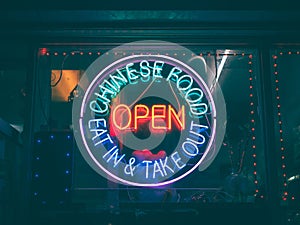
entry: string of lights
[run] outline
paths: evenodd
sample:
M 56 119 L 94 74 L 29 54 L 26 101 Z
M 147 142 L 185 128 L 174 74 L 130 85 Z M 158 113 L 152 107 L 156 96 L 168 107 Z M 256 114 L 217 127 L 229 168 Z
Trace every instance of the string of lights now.
M 255 189 L 255 194 L 256 196 L 259 192 L 259 184 L 257 175 L 257 159 L 256 146 L 256 142 L 255 117 L 256 108 L 255 99 L 256 95 L 254 93 L 254 85 L 253 66 L 253 56 L 251 53 L 248 57 L 248 65 L 249 71 L 248 69 L 249 75 L 249 103 L 250 111 L 250 115 L 251 143 L 252 152 L 253 166 L 253 173 Z M 260 198 L 263 198 L 263 195 L 261 195 Z
M 283 202 L 284 201 L 286 201 L 288 197 L 287 184 L 286 163 L 286 158 L 285 145 L 283 135 L 282 117 L 281 108 L 281 103 L 279 82 L 278 61 L 278 56 L 274 54 L 273 59 L 273 70 L 275 85 L 275 99 L 277 111 L 277 124 L 279 135 L 279 147 L 281 162 L 282 189 L 281 194 Z M 283 52 L 279 52 L 279 56 L 283 56 Z M 288 52 L 289 55 L 292 52 Z

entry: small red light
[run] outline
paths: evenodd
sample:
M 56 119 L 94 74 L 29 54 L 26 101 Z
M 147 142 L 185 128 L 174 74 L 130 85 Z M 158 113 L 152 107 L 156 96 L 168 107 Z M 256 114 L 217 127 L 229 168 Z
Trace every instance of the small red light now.
M 45 55 L 47 52 L 47 48 L 40 48 L 40 55 Z

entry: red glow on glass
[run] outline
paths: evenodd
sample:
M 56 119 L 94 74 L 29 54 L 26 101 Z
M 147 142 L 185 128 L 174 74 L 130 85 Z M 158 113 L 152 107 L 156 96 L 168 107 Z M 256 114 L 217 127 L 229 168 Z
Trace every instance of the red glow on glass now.
M 47 48 L 40 48 L 40 55 L 45 55 L 47 52 L 48 51 Z

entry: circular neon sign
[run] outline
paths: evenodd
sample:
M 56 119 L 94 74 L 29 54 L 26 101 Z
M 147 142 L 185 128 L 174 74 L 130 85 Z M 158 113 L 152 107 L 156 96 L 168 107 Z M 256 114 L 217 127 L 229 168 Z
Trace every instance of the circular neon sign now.
M 191 52 L 187 49 L 175 44 L 163 42 L 134 42 L 113 49 L 105 55 L 98 58 L 86 71 L 78 85 L 79 97 L 75 98 L 73 104 L 73 124 L 75 138 L 82 156 L 93 169 L 101 175 L 113 181 L 128 185 L 141 186 L 159 186 L 169 184 L 177 181 L 191 173 L 197 168 L 204 169 L 212 162 L 218 152 L 219 142 L 223 139 L 225 127 L 217 125 L 217 111 L 224 113 L 225 109 L 223 101 L 219 104 L 223 97 L 218 86 L 209 87 L 209 77 L 203 61 L 195 63 L 191 57 Z M 171 57 L 168 52 L 175 52 Z M 217 131 L 221 135 L 216 135 Z

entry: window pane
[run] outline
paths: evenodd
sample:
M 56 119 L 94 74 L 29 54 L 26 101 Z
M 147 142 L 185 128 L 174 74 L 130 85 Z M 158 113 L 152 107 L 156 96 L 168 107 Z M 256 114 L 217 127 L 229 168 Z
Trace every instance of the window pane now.
M 226 131 L 218 155 L 210 166 L 203 171 L 195 170 L 190 175 L 168 187 L 172 190 L 172 201 L 177 201 L 180 195 L 180 201 L 189 202 L 256 202 L 265 199 L 265 170 L 263 138 L 261 120 L 260 105 L 258 91 L 259 67 L 256 49 L 223 49 L 213 50 L 213 47 L 204 49 L 199 46 L 193 46 L 189 48 L 196 54 L 190 56 L 195 63 L 204 64 L 208 72 L 211 85 L 210 89 L 214 89 L 217 82 L 223 93 L 225 104 L 224 115 L 217 115 L 217 119 L 223 117 L 226 124 Z M 42 91 L 50 88 L 47 101 L 43 102 L 42 108 L 44 112 L 40 117 L 46 117 L 45 121 L 37 119 L 39 125 L 46 123 L 46 127 L 50 132 L 62 130 L 72 130 L 72 106 L 73 98 L 77 95 L 76 86 L 86 70 L 96 59 L 107 51 L 108 47 L 102 48 L 97 46 L 88 48 L 68 47 L 48 48 L 39 59 L 41 71 L 38 75 L 40 80 L 39 84 Z M 76 193 L 75 201 L 82 201 L 81 197 L 86 195 L 93 196 L 98 196 L 101 190 L 108 190 L 109 186 L 120 190 L 120 197 L 122 201 L 131 201 L 131 197 L 145 201 L 160 201 L 163 194 L 156 190 L 149 190 L 121 185 L 114 185 L 108 182 L 89 167 L 77 149 L 74 150 L 73 187 Z M 170 56 L 178 52 L 169 52 Z M 119 54 L 126 54 L 125 51 Z M 99 190 L 93 192 L 90 190 Z M 147 197 L 142 195 L 146 193 Z

